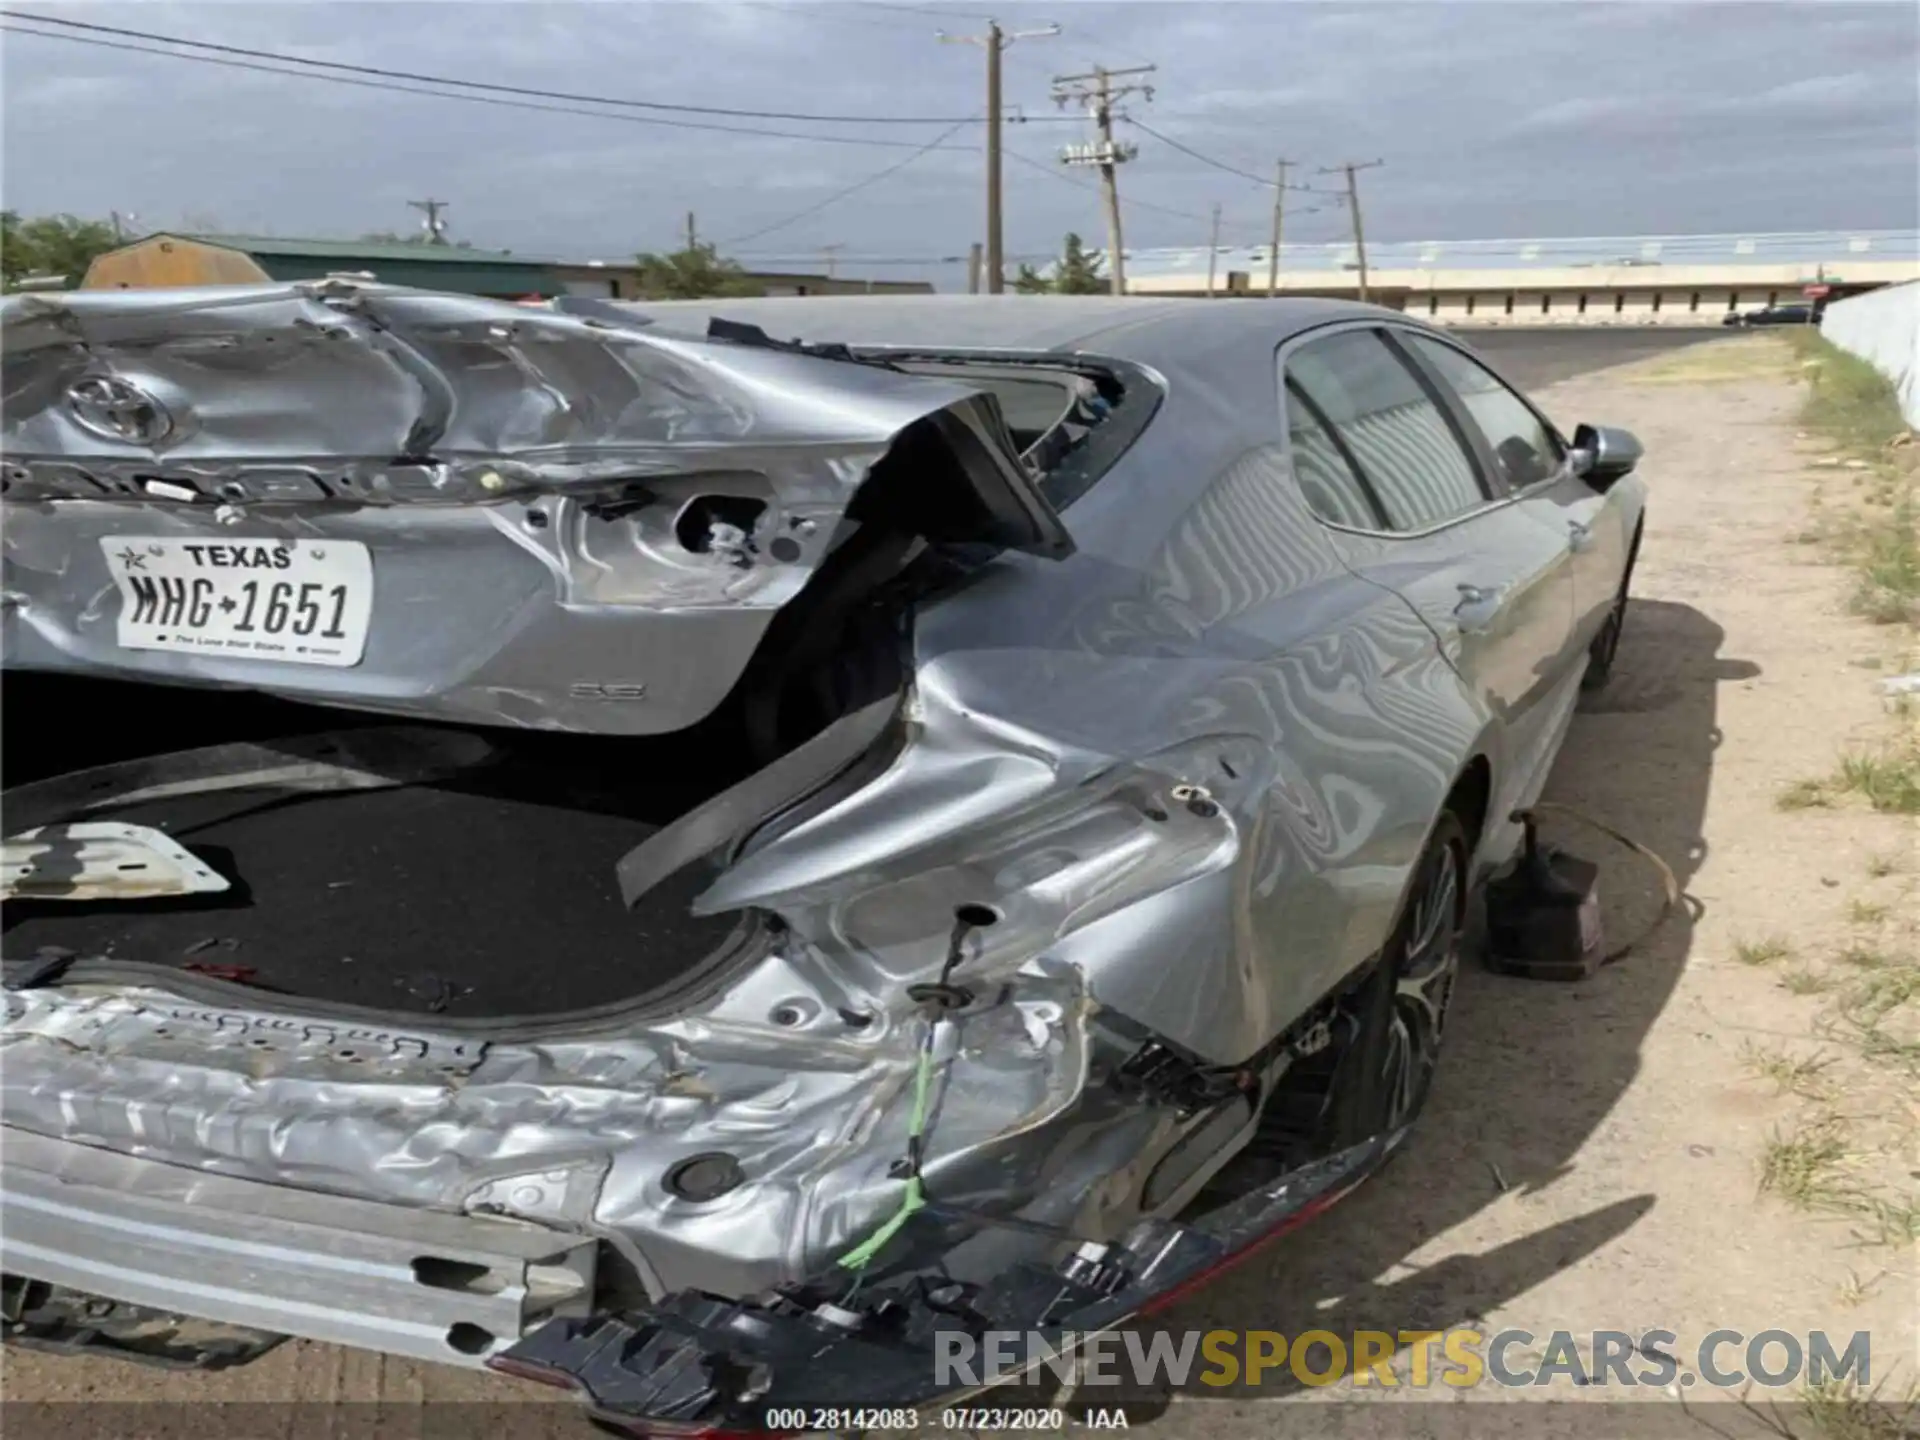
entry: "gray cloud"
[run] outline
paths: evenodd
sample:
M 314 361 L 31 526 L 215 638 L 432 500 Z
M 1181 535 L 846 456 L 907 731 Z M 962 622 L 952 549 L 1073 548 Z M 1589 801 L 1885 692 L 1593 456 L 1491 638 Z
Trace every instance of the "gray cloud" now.
M 1129 104 L 1154 129 L 1233 166 L 1266 174 L 1277 151 L 1317 166 L 1350 157 L 1387 160 L 1366 178 L 1369 230 L 1385 239 L 1914 226 L 1920 214 L 1920 10 L 1910 4 L 1571 3 L 1067 4 L 1000 11 L 1010 29 L 1058 19 L 1063 35 L 1019 42 L 1007 55 L 1007 103 L 1037 122 L 1008 128 L 1009 249 L 1045 253 L 1066 229 L 1101 235 L 1100 205 L 1085 173 L 1062 173 L 1052 157 L 1084 128 L 1055 122 L 1047 81 L 1055 72 L 1156 62 L 1154 98 Z M 23 211 L 136 212 L 140 228 L 195 225 L 328 236 L 409 226 L 408 198 L 444 197 L 459 237 L 529 253 L 611 257 L 673 243 L 690 209 L 704 234 L 724 241 L 772 225 L 911 153 L 537 112 L 297 79 L 7 34 L 0 55 L 6 205 Z M 960 117 L 980 112 L 983 62 L 978 46 L 939 44 L 933 32 L 978 30 L 982 17 L 963 6 L 928 14 L 807 0 L 627 4 L 235 3 L 44 4 L 45 13 L 329 59 L 565 91 L 772 110 Z M 803 261 L 831 242 L 873 257 L 959 255 L 980 235 L 978 126 L 892 176 L 747 248 Z M 1130 245 L 1201 243 L 1217 201 L 1232 239 L 1260 239 L 1270 195 L 1259 186 L 1188 158 L 1136 130 L 1141 155 L 1123 171 Z M 923 125 L 825 126 L 716 119 L 714 123 L 921 143 L 939 132 Z M 1302 197 L 1292 234 L 1310 241 L 1340 234 L 1345 214 Z

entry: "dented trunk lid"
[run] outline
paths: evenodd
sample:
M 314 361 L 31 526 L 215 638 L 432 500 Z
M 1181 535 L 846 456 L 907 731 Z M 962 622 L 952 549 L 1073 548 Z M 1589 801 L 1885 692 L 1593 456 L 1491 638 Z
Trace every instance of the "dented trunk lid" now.
M 654 734 L 685 728 L 708 715 L 740 678 L 772 619 L 861 525 L 1061 557 L 1072 542 L 1017 453 L 994 399 L 969 385 L 762 343 L 671 333 L 642 318 L 586 305 L 582 313 L 334 280 L 274 285 L 9 297 L 0 307 L 6 655 L 11 666 L 260 690 L 387 713 L 602 733 Z

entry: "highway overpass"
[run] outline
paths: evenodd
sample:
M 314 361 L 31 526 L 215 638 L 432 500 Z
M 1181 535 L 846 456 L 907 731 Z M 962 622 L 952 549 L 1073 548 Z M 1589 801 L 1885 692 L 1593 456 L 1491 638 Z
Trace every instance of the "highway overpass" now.
M 1716 325 L 1726 313 L 1801 299 L 1807 287 L 1824 285 L 1833 299 L 1920 278 L 1920 230 L 1850 231 L 1371 243 L 1367 246 L 1369 299 L 1454 325 Z M 1360 291 L 1356 250 L 1351 244 L 1283 245 L 1275 286 L 1278 294 L 1354 298 Z M 1202 296 L 1209 293 L 1209 252 L 1202 248 L 1127 251 L 1127 287 L 1130 294 Z M 1267 294 L 1270 254 L 1266 247 L 1222 248 L 1213 255 L 1211 294 Z

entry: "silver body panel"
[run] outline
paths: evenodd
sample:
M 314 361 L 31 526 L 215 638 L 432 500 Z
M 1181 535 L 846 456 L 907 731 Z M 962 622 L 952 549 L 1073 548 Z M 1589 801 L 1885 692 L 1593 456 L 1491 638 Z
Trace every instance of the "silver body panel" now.
M 735 1296 L 814 1272 L 892 1213 L 922 1013 L 904 987 L 939 974 L 957 904 L 990 905 L 1000 918 L 969 942 L 967 984 L 1005 998 L 950 1025 L 927 1184 L 958 1203 L 1108 1237 L 1138 1219 L 1142 1180 L 1199 1120 L 1094 1083 L 1142 1029 L 1211 1064 L 1241 1064 L 1380 952 L 1434 820 L 1463 774 L 1484 764 L 1492 783 L 1477 859 L 1482 870 L 1510 854 L 1517 832 L 1502 817 L 1537 794 L 1569 723 L 1591 636 L 1591 595 L 1616 591 L 1646 492 L 1632 477 L 1602 496 L 1549 486 L 1421 538 L 1338 533 L 1314 519 L 1292 477 L 1275 367 L 1280 349 L 1338 324 L 1413 325 L 1400 315 L 1336 303 L 937 300 L 635 306 L 665 328 L 697 329 L 710 309 L 791 336 L 921 350 L 1107 355 L 1145 368 L 1163 391 L 1157 415 L 1109 472 L 1065 508 L 1071 555 L 1006 554 L 915 614 L 907 745 L 871 782 L 731 859 L 695 907 L 768 911 L 785 925 L 714 994 L 669 1016 L 628 1015 L 518 1030 L 324 1014 L 207 980 L 74 984 L 11 996 L 0 1044 L 0 1119 L 20 1130 L 205 1173 L 453 1215 L 500 1214 L 613 1246 L 654 1293 L 688 1286 Z M 717 1149 L 740 1156 L 748 1181 L 718 1201 L 693 1205 L 665 1193 L 660 1176 L 677 1160 Z M 1561 510 L 1608 537 L 1612 568 L 1573 566 Z M 1511 597 L 1469 627 L 1458 622 L 1456 586 L 1470 577 Z M 956 1246 L 955 1270 L 990 1270 L 1013 1240 L 1001 1231 Z M 856 1032 L 839 1018 L 848 1009 L 875 1017 Z M 405 524 L 394 509 L 355 522 Z
M 0 309 L 0 357 L 4 357 L 4 647 L 10 666 L 234 687 L 425 718 L 619 734 L 678 731 L 710 714 L 745 669 L 773 613 L 793 598 L 838 539 L 843 514 L 874 466 L 908 427 L 938 417 L 960 434 L 974 476 L 1029 545 L 1057 544 L 1059 530 L 969 385 L 492 302 L 377 287 L 322 283 L 9 298 Z M 372 552 L 373 615 L 360 662 L 342 669 L 233 655 L 126 649 L 116 625 L 125 603 L 107 566 L 109 543 L 124 537 L 272 550 L 354 542 Z M 687 506 L 710 496 L 738 497 L 760 508 L 749 526 L 689 525 Z M 117 419 L 87 398 L 109 386 L 128 399 Z
M 167 1312 L 321 1339 L 454 1364 L 478 1365 L 491 1350 L 549 1317 L 588 1314 L 594 1291 L 594 1244 L 517 1221 L 447 1215 L 199 1173 L 9 1129 L 4 1132 L 5 1173 L 0 1180 L 0 1226 L 9 1270 Z

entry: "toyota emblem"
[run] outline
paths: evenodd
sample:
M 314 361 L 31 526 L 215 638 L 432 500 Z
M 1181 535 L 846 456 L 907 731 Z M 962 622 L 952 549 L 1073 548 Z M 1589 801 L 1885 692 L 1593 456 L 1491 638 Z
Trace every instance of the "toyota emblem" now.
M 114 377 L 94 375 L 81 378 L 69 385 L 66 401 L 76 423 L 95 436 L 111 441 L 151 446 L 166 438 L 174 428 L 172 416 L 159 400 L 138 387 Z

